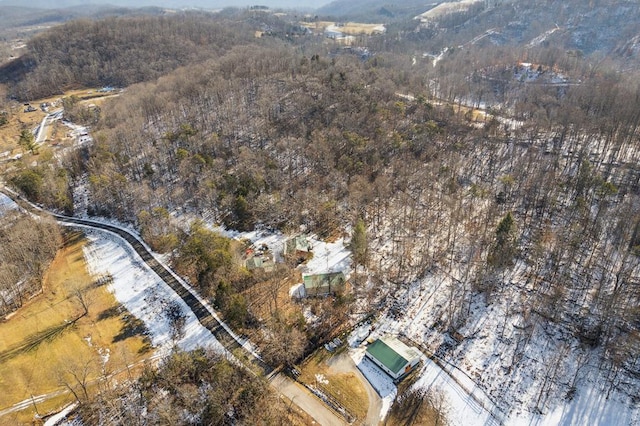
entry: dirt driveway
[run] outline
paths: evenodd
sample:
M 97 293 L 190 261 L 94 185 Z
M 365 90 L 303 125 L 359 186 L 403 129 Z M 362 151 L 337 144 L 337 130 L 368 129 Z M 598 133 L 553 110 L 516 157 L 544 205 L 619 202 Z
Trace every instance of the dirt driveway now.
M 281 373 L 273 376 L 271 380 L 271 385 L 295 404 L 310 415 L 316 421 L 322 426 L 347 425 L 345 421 L 328 408 L 319 398 L 312 394 L 302 386 Z
M 364 425 L 369 426 L 376 426 L 380 424 L 380 414 L 382 407 L 382 401 L 379 395 L 359 370 L 353 360 L 346 351 L 333 357 L 326 361 L 332 371 L 339 373 L 353 373 L 359 378 L 367 392 L 369 403 L 366 420 L 364 421 Z

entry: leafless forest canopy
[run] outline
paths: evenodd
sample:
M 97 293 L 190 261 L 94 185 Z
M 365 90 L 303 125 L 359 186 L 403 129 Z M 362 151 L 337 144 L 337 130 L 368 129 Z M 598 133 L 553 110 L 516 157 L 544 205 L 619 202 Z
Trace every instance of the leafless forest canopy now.
M 628 389 L 640 375 L 640 145 L 640 78 L 631 65 L 637 62 L 637 50 L 628 43 L 635 35 L 615 33 L 632 29 L 638 6 L 630 2 L 595 2 L 575 7 L 584 12 L 575 32 L 562 31 L 552 43 L 526 44 L 546 30 L 534 27 L 528 17 L 570 19 L 568 8 L 552 1 L 548 10 L 522 1 L 520 6 L 505 6 L 500 13 L 483 10 L 476 21 L 463 14 L 416 30 L 417 22 L 395 22 L 385 34 L 360 39 L 367 51 L 327 43 L 278 17 L 247 12 L 74 22 L 49 31 L 30 41 L 26 68 L 14 74 L 14 94 L 33 97 L 79 85 L 113 84 L 128 89 L 88 118 L 96 142 L 56 163 L 16 171 L 11 181 L 34 199 L 59 209 L 73 210 L 74 187 L 84 183 L 89 190 L 90 213 L 133 223 L 158 250 L 174 252 L 176 267 L 216 302 L 240 329 L 258 327 L 249 288 L 264 279 L 279 282 L 289 269 L 258 278 L 233 265 L 233 248 L 197 223 L 189 230 L 178 229 L 167 212 L 194 215 L 241 231 L 261 227 L 293 231 L 302 227 L 323 237 L 335 236 L 360 220 L 366 225 L 368 249 L 359 258 L 376 285 L 372 290 L 355 278 L 354 297 L 372 307 L 437 268 L 458 278 L 442 316 L 442 329 L 456 331 L 467 321 L 471 304 L 481 298 L 487 305 L 506 297 L 512 298 L 512 311 L 523 319 L 523 330 L 552 329 L 595 353 L 613 388 Z M 286 337 L 298 356 L 327 337 L 324 326 L 306 327 L 295 318 L 281 318 L 276 303 L 268 327 Z M 355 306 L 349 298 L 326 303 L 326 324 L 345 319 Z M 494 34 L 475 44 L 466 43 L 486 28 L 507 22 L 503 36 L 518 32 L 520 41 L 499 43 Z M 630 18 L 614 28 L 596 12 L 608 6 Z M 579 31 L 588 19 L 605 27 L 592 37 Z M 290 363 L 268 338 L 275 363 Z M 476 116 L 472 107 L 486 105 L 486 113 Z M 431 58 L 449 45 L 434 67 Z M 264 30 L 263 38 L 254 38 L 255 30 Z M 522 63 L 534 64 L 523 72 Z

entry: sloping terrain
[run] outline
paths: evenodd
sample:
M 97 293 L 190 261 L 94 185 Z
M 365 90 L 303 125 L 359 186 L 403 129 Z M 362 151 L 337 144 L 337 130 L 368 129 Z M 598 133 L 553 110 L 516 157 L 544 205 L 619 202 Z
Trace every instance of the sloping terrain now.
M 366 57 L 321 38 L 289 35 L 254 41 L 252 31 L 266 23 L 253 15 L 237 44 L 209 47 L 219 54 L 204 57 L 185 54 L 184 62 L 157 69 L 159 78 L 130 86 L 122 95 L 103 104 L 93 130 L 96 142 L 80 155 L 60 161 L 74 184 L 85 182 L 90 213 L 115 217 L 167 237 L 171 218 L 193 217 L 239 230 L 274 229 L 311 232 L 337 240 L 364 223 L 366 247 L 354 266 L 353 297 L 327 300 L 356 320 L 373 313 L 381 330 L 401 334 L 467 374 L 501 412 L 504 422 L 552 418 L 565 411 L 564 421 L 580 423 L 617 410 L 623 423 L 637 421 L 640 339 L 640 243 L 639 188 L 640 81 L 632 68 L 624 68 L 634 57 L 599 59 L 610 52 L 617 54 L 623 31 L 634 35 L 637 5 L 630 2 L 544 3 L 524 1 L 488 7 L 470 16 L 457 12 L 446 19 L 390 27 L 389 33 L 356 41 L 371 52 Z M 255 275 L 217 266 L 231 263 L 230 255 L 213 243 L 204 246 L 206 225 L 198 223 L 185 232 L 188 244 L 173 243 L 190 257 L 184 268 L 199 285 L 240 314 L 240 325 L 250 323 L 241 298 L 229 298 L 230 289 L 245 291 Z M 72 47 L 79 57 L 95 55 L 93 45 L 58 38 L 60 51 Z M 308 334 L 321 323 L 307 317 L 295 321 Z M 587 28 L 597 28 L 601 36 L 575 38 Z M 584 411 L 595 400 L 604 407 L 601 411 Z M 559 27 L 539 25 L 554 16 Z M 111 19 L 100 30 L 122 24 Z M 438 51 L 437 60 L 422 55 Z M 217 255 L 197 258 L 199 251 Z M 286 336 L 290 328 L 274 328 Z M 620 19 L 608 19 L 607 9 Z

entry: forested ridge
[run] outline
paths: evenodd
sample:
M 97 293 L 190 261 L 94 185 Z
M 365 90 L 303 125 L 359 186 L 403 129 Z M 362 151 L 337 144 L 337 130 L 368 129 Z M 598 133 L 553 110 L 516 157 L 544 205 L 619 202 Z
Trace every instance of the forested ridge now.
M 175 69 L 222 53 L 233 45 L 249 43 L 253 36 L 246 23 L 194 13 L 180 13 L 171 15 L 152 17 L 110 17 L 100 20 L 76 20 L 54 28 L 29 40 L 27 56 L 20 58 L 22 66 L 10 74 L 17 80 L 13 92 L 22 99 L 30 99 L 65 93 L 68 89 L 76 87 L 108 86 L 125 87 L 138 82 L 153 80 Z
M 409 36 L 401 27 L 366 40 L 373 53 L 365 57 L 339 46 L 283 36 L 254 41 L 252 30 L 264 27 L 265 20 L 252 17 L 219 46 L 228 33 L 203 19 L 187 16 L 198 24 L 181 29 L 173 43 L 159 36 L 160 51 L 181 59 L 138 68 L 118 69 L 124 57 L 108 58 L 109 77 L 130 85 L 122 95 L 104 104 L 92 129 L 96 143 L 66 158 L 57 182 L 89 189 L 89 212 L 133 223 L 160 249 L 174 253 L 176 266 L 233 318 L 237 327 L 256 328 L 257 315 L 241 293 L 259 281 L 241 268 L 231 266 L 232 250 L 198 223 L 182 232 L 171 222 L 169 212 L 196 217 L 237 230 L 260 228 L 296 231 L 301 228 L 325 238 L 366 226 L 368 248 L 357 260 L 366 268 L 354 277 L 353 296 L 360 310 L 373 311 L 408 302 L 424 278 L 439 274 L 450 282 L 437 293 L 446 300 L 432 307 L 437 320 L 425 326 L 422 342 L 445 358 L 465 365 L 471 375 L 484 371 L 483 361 L 466 357 L 488 334 L 506 349 L 500 373 L 482 380 L 506 412 L 521 408 L 516 396 L 528 392 L 535 395 L 526 409 L 543 412 L 561 400 L 572 400 L 580 383 L 593 382 L 608 397 L 615 390 L 637 405 L 637 381 L 640 376 L 640 172 L 639 161 L 640 89 L 637 71 L 619 72 L 620 61 L 602 59 L 597 51 L 574 52 L 543 44 L 526 48 L 493 45 L 463 46 L 446 51 L 434 65 L 433 58 L 402 49 L 419 46 L 422 36 L 437 47 L 443 30 L 430 28 Z M 268 327 L 299 345 L 323 343 L 322 327 L 307 325 L 299 318 L 279 318 L 277 307 Z M 99 30 L 133 34 L 148 24 L 132 20 L 111 20 L 89 25 L 72 24 L 51 34 Z M 352 299 L 338 298 L 329 310 L 343 322 L 355 304 Z M 495 311 L 504 311 L 504 323 L 483 331 L 477 318 Z M 541 341 L 554 356 L 553 364 L 530 360 Z M 78 58 L 95 54 L 92 45 L 78 45 Z M 75 46 L 65 38 L 59 38 L 59 52 Z M 44 54 L 47 35 L 31 46 Z M 46 191 L 39 191 L 40 201 L 56 205 Z M 86 70 L 77 58 L 68 73 Z M 450 343 L 454 333 L 470 336 L 463 342 Z M 190 47 L 205 45 L 205 53 L 194 54 Z M 13 178 L 18 187 L 28 169 Z M 140 42 L 149 50 L 152 36 Z M 274 359 L 287 365 L 296 359 Z M 295 28 L 282 21 L 279 28 Z

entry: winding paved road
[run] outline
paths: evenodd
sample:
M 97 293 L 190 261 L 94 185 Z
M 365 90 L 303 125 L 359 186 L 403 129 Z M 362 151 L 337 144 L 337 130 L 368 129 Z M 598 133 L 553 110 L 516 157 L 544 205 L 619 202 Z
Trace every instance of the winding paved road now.
M 189 307 L 202 325 L 209 330 L 216 339 L 232 354 L 247 364 L 250 370 L 268 378 L 274 388 L 287 397 L 296 405 L 306 412 L 320 424 L 325 425 L 342 425 L 346 424 L 344 420 L 325 405 L 316 397 L 283 374 L 278 373 L 260 358 L 248 343 L 239 338 L 217 315 L 204 299 L 203 299 L 171 270 L 156 259 L 145 244 L 137 237 L 123 228 L 95 221 L 66 216 L 47 211 L 34 205 L 9 189 L 0 186 L 0 191 L 16 202 L 23 201 L 20 205 L 30 210 L 49 214 L 62 224 L 68 226 L 86 227 L 105 231 L 115 234 L 125 240 L 139 255 L 143 260 Z

